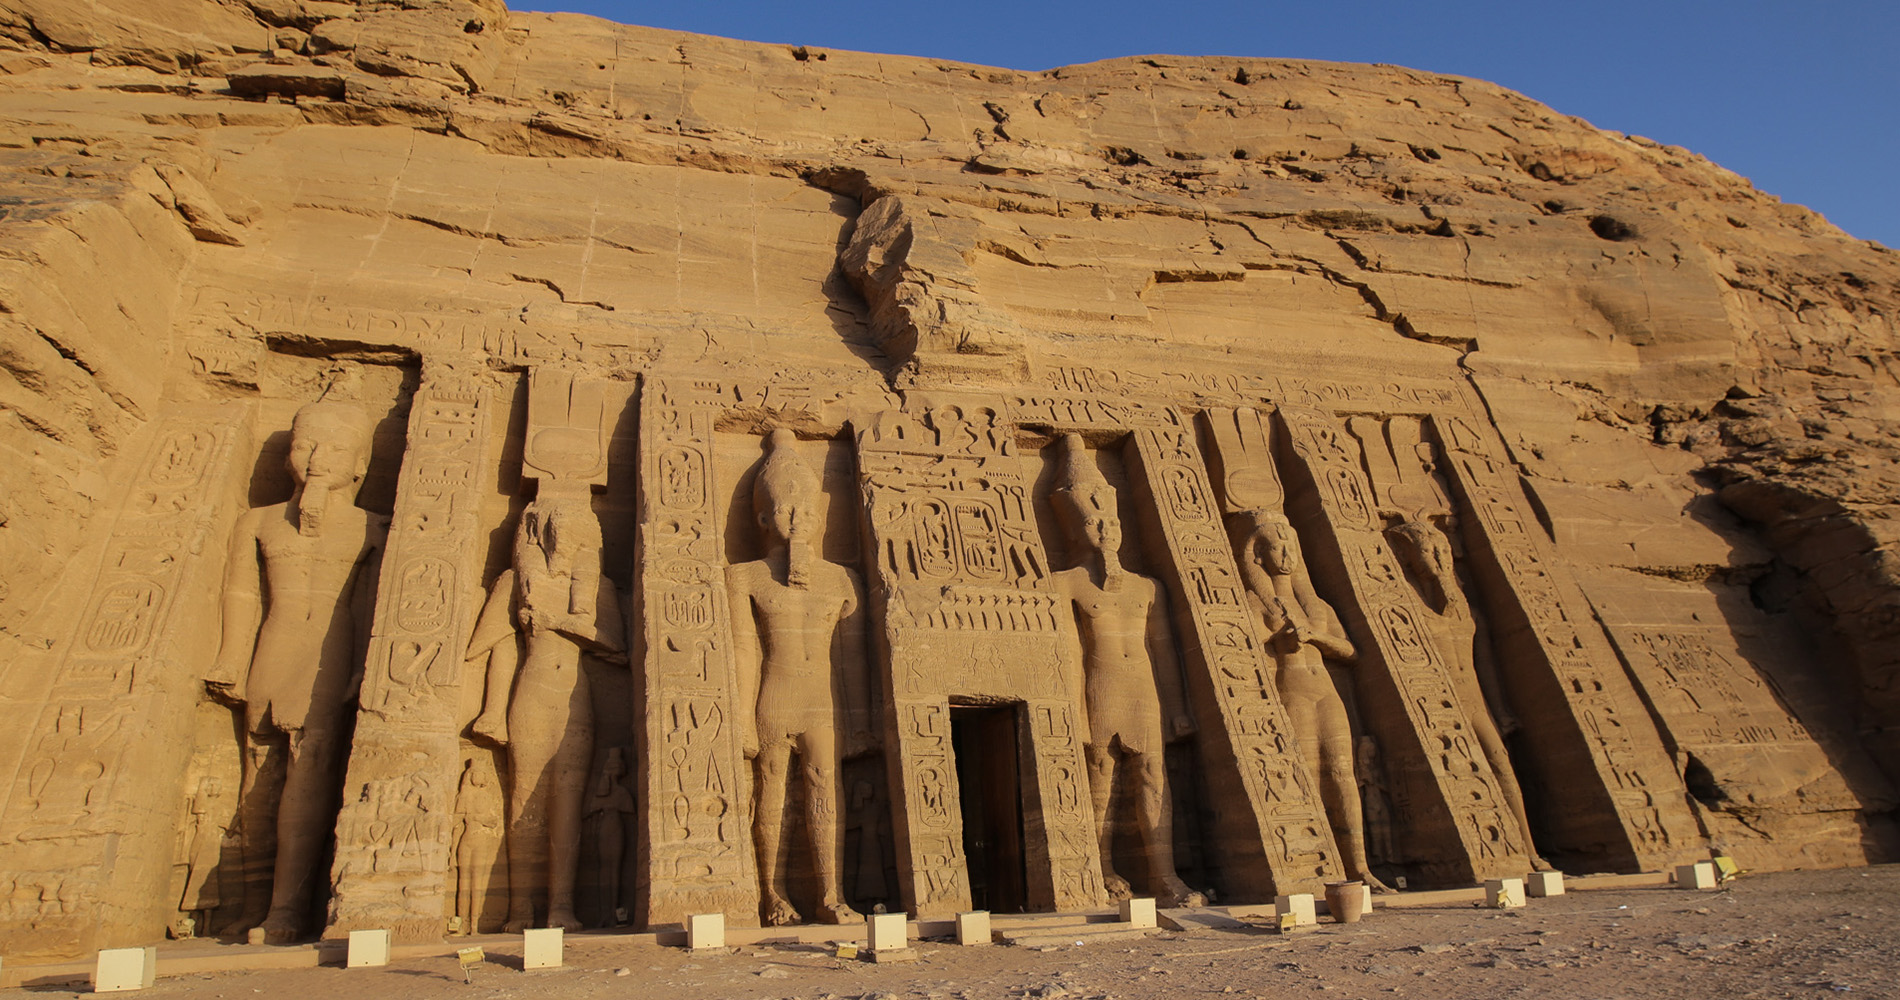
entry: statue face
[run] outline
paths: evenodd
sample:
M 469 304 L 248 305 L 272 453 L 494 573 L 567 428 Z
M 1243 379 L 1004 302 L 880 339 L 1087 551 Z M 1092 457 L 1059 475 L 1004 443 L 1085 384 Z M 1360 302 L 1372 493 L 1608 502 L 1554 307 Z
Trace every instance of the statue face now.
M 1104 553 L 1111 554 L 1118 552 L 1122 542 L 1122 531 L 1119 518 L 1106 513 L 1093 513 L 1084 518 L 1081 524 L 1081 535 L 1087 545 Z
M 801 500 L 774 500 L 759 515 L 760 524 L 772 537 L 789 542 L 804 541 L 814 513 L 810 504 Z
M 349 421 L 339 415 L 319 411 L 301 415 L 294 425 L 292 442 L 287 460 L 288 469 L 301 486 L 317 481 L 330 489 L 345 488 L 360 480 L 365 462 L 365 444 Z
M 1262 522 L 1256 530 L 1255 537 L 1259 543 L 1259 555 L 1264 566 L 1271 571 L 1279 573 L 1291 572 L 1301 559 L 1297 536 L 1290 523 L 1276 519 L 1269 519 Z

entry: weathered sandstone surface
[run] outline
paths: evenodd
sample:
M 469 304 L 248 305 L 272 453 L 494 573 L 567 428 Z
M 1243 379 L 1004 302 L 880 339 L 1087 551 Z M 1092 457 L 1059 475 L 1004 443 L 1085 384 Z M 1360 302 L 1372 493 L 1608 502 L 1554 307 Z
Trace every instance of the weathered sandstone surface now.
M 1640 870 L 1724 852 L 1759 870 L 1892 859 L 1900 743 L 1900 259 L 1682 149 L 1599 130 L 1487 83 L 1381 66 L 1157 56 L 1026 73 L 908 58 L 734 42 L 459 0 L 0 0 L 0 703 L 0 950 L 9 960 L 185 934 L 290 937 L 389 926 L 405 937 L 550 924 L 851 919 L 856 909 L 1080 909 L 1119 895 L 1256 900 L 1345 877 L 1446 886 L 1529 869 Z

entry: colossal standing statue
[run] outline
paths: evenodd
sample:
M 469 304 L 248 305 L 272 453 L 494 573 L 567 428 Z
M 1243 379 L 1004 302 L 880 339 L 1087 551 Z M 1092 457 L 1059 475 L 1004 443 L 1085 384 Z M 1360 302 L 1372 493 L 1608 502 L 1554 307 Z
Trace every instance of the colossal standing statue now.
M 1276 510 L 1255 510 L 1235 517 L 1240 536 L 1240 568 L 1255 610 L 1264 621 L 1274 662 L 1276 688 L 1306 762 L 1317 769 L 1321 796 L 1348 874 L 1381 892 L 1390 890 L 1369 871 L 1365 825 L 1354 768 L 1355 746 L 1348 713 L 1326 665 L 1327 658 L 1350 665 L 1358 655 L 1333 609 L 1312 588 L 1295 529 L 1286 517 Z
M 1510 718 L 1501 710 L 1494 713 L 1486 694 L 1499 690 L 1488 643 L 1480 636 L 1477 618 L 1457 579 L 1453 549 L 1443 532 L 1421 514 L 1402 521 L 1385 532 L 1435 618 L 1429 623 L 1440 639 L 1440 648 L 1449 654 L 1454 690 L 1473 727 L 1483 753 L 1516 822 L 1536 870 L 1551 870 L 1550 864 L 1536 852 L 1520 786 L 1506 748 L 1496 717 Z
M 271 858 L 270 896 L 247 890 L 242 917 L 224 933 L 251 933 L 275 944 L 296 938 L 311 913 L 324 844 L 334 826 L 350 722 L 345 709 L 359 689 L 378 568 L 389 519 L 357 507 L 353 500 L 370 461 L 371 422 L 360 409 L 336 401 L 302 406 L 293 419 L 287 464 L 297 486 L 289 502 L 253 509 L 240 518 L 225 580 L 222 645 L 208 686 L 216 696 L 244 706 L 242 777 L 238 818 L 247 870 Z
M 766 544 L 766 557 L 726 568 L 744 707 L 746 755 L 756 758 L 755 842 L 767 925 L 796 923 L 802 918 L 789 899 L 783 863 L 785 852 L 784 807 L 792 777 L 791 756 L 798 755 L 813 868 L 820 884 L 819 919 L 829 923 L 851 923 L 859 918 L 843 898 L 840 874 L 840 735 L 859 723 L 868 683 L 865 673 L 862 586 L 854 571 L 820 558 L 820 481 L 795 452 L 796 437 L 782 428 L 767 436 L 768 454 L 753 485 L 753 508 Z
M 583 814 L 594 741 L 591 689 L 580 661 L 584 650 L 608 660 L 625 661 L 624 626 L 617 592 L 601 572 L 601 531 L 586 493 L 541 496 L 524 510 L 515 541 L 513 568 L 498 576 L 472 636 L 468 659 L 490 656 L 485 705 L 506 705 L 505 719 L 487 713 L 475 722 L 473 732 L 507 747 L 510 770 L 508 844 L 510 905 L 505 931 L 513 934 L 535 925 L 540 893 L 546 892 L 545 926 L 581 930 L 574 903 Z M 514 638 L 510 622 L 525 638 L 525 656 L 509 656 Z
M 1096 467 L 1078 434 L 1068 434 L 1063 442 L 1065 470 L 1052 498 L 1081 562 L 1052 576 L 1055 587 L 1074 608 L 1083 648 L 1084 704 L 1089 734 L 1085 749 L 1105 883 L 1112 897 L 1125 899 L 1133 894 L 1129 883 L 1114 870 L 1110 808 L 1117 791 L 1125 788 L 1134 798 L 1150 891 L 1162 907 L 1205 905 L 1205 896 L 1189 888 L 1175 872 L 1171 806 L 1166 779 L 1164 723 L 1178 737 L 1193 730 L 1184 710 L 1163 711 L 1181 705 L 1180 683 L 1157 581 L 1125 570 L 1118 555 L 1122 535 L 1114 491 Z

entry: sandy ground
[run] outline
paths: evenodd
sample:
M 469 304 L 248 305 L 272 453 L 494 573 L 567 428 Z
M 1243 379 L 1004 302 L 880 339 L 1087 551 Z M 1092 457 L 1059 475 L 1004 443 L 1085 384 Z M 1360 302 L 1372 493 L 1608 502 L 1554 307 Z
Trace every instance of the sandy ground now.
M 1571 1000 L 1652 997 L 1719 998 L 1850 996 L 1900 998 L 1900 865 L 1867 869 L 1750 875 L 1719 891 L 1697 892 L 1669 888 L 1602 890 L 1532 901 L 1526 910 L 1488 911 L 1467 905 L 1379 910 L 1358 925 L 1333 925 L 1285 937 L 1255 928 L 1158 933 L 1151 938 L 1039 950 L 1004 946 L 960 948 L 951 943 L 921 942 L 916 963 L 889 965 L 840 960 L 817 945 L 758 946 L 716 955 L 570 936 L 563 970 L 522 972 L 516 959 L 498 956 L 465 982 L 454 958 L 400 960 L 384 969 L 323 968 L 166 978 L 140 996 L 209 998 L 286 997 L 308 1000 L 398 996 L 404 1000 L 582 998 L 770 1000 L 1136 1000 L 1167 997 L 1279 998 L 1321 993 L 1344 998 L 1416 997 L 1449 1000 L 1522 996 Z M 69 987 L 30 989 L 37 995 L 78 996 Z

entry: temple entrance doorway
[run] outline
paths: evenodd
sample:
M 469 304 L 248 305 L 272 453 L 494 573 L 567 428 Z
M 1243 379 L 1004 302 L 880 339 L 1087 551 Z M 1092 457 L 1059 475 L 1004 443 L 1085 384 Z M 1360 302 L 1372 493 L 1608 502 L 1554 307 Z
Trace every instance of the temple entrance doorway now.
M 959 787 L 964 852 L 973 908 L 998 913 L 1024 912 L 1028 905 L 1021 798 L 1019 747 L 1020 705 L 951 706 L 952 741 Z

